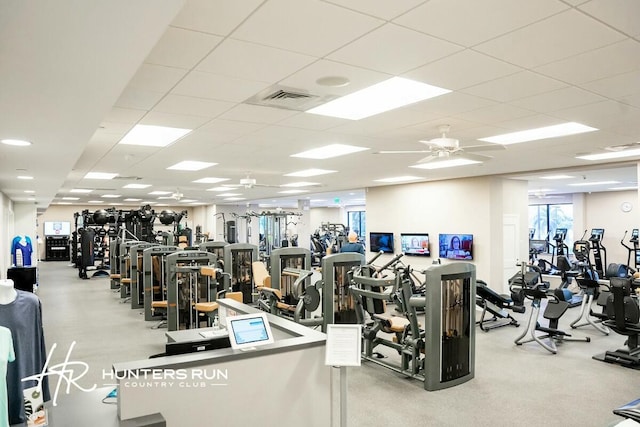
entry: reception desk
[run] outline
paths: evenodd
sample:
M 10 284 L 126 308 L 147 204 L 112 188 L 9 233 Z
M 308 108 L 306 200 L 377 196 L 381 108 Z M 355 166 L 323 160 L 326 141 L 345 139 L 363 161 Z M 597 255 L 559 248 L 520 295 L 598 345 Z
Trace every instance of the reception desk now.
M 331 426 L 332 409 L 331 386 L 331 368 L 324 365 L 326 338 L 325 334 L 273 315 L 266 314 L 274 336 L 274 342 L 248 351 L 235 350 L 228 348 L 115 364 L 113 370 L 119 384 L 118 415 L 121 421 L 149 414 L 162 413 L 169 426 L 192 425 L 297 425 L 302 422 L 309 426 Z M 221 317 L 262 312 L 256 309 L 229 299 L 220 299 Z M 196 330 L 170 332 L 168 342 L 207 340 Z

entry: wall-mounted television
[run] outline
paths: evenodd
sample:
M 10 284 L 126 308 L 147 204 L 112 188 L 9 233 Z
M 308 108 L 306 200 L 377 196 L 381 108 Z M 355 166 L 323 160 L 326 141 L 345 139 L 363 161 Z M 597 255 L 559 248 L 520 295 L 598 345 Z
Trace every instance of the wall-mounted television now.
M 369 248 L 371 252 L 375 252 L 394 253 L 394 238 L 393 233 L 383 232 L 370 232 Z
M 55 221 L 56 222 L 44 222 L 44 236 L 67 236 L 71 234 L 71 222 Z
M 473 234 L 439 234 L 439 254 L 440 258 L 450 259 L 467 260 L 473 259 Z
M 429 233 L 401 233 L 401 243 L 402 251 L 405 255 L 409 255 L 430 256 L 429 237 Z

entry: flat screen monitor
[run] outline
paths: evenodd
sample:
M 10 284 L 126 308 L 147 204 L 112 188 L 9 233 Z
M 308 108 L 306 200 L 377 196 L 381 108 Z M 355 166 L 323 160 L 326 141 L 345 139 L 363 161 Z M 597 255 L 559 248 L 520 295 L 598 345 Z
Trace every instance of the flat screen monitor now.
M 71 232 L 70 222 L 58 221 L 51 222 L 44 222 L 44 236 L 70 236 Z
M 183 354 L 227 348 L 231 347 L 229 336 L 222 336 L 214 338 L 201 340 L 165 343 L 165 354 L 169 356 Z
M 439 258 L 463 260 L 469 260 L 473 259 L 473 234 L 439 234 Z
M 537 254 L 542 253 L 547 253 L 547 241 L 543 240 L 529 240 L 529 247 L 530 253 L 535 253 Z
M 425 233 L 401 233 L 401 242 L 402 252 L 406 255 L 426 256 L 430 256 L 429 239 L 429 234 Z
M 393 233 L 379 232 L 370 232 L 370 243 L 369 248 L 371 252 L 378 252 L 382 251 L 384 253 L 394 253 L 394 238 Z
M 589 239 L 591 241 L 602 241 L 604 233 L 604 229 L 602 228 L 595 228 L 591 230 L 591 235 Z
M 557 228 L 553 239 L 556 241 L 563 241 L 566 239 L 567 233 L 568 232 L 567 228 Z
M 226 317 L 227 328 L 232 349 L 244 350 L 251 349 L 258 346 L 273 343 L 274 339 L 268 320 L 265 313 L 256 313 L 230 317 Z

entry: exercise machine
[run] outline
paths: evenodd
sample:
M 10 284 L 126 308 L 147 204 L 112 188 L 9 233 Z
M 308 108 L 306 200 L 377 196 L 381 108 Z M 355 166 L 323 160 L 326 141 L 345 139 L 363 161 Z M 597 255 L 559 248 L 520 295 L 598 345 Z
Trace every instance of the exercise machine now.
M 598 281 L 584 278 L 576 278 L 577 283 L 584 292 L 582 300 L 580 313 L 576 319 L 570 324 L 571 328 L 575 329 L 582 326 L 590 325 L 605 335 L 609 335 L 609 329 L 601 323 L 609 318 L 605 314 L 593 312 L 592 307 L 593 300 L 597 298 L 597 304 L 603 306 L 606 302 L 609 292 L 599 292 L 600 285 Z
M 510 279 L 510 289 L 513 293 L 520 294 L 525 298 L 531 300 L 531 308 L 526 327 L 522 334 L 515 339 L 514 344 L 519 345 L 534 341 L 553 354 L 557 354 L 557 347 L 555 341 L 577 341 L 590 342 L 590 337 L 576 338 L 558 328 L 559 320 L 569 307 L 568 303 L 560 299 L 549 291 L 549 283 L 543 281 L 541 271 L 537 266 L 522 264 L 520 272 Z M 542 326 L 538 319 L 542 305 L 542 300 L 548 300 L 542 316 L 548 320 L 548 326 Z M 529 339 L 525 339 L 527 334 L 531 335 Z
M 234 243 L 224 246 L 224 272 L 229 274 L 224 277 L 225 283 L 225 288 L 229 289 L 233 292 L 242 292 L 244 304 L 252 304 L 256 291 L 254 288 L 254 283 L 252 269 L 252 263 L 258 260 L 258 246 L 244 243 Z
M 217 263 L 219 268 L 224 268 L 224 249 L 229 243 L 222 241 L 206 241 L 208 242 L 203 242 L 198 245 L 198 250 L 209 252 L 214 254 L 217 258 Z
M 617 333 L 628 337 L 624 347 L 613 351 L 606 351 L 605 353 L 593 356 L 595 360 L 618 364 L 622 366 L 634 369 L 640 369 L 640 347 L 638 338 L 640 334 L 640 309 L 637 302 L 631 295 L 631 280 L 627 278 L 612 277 L 610 280 L 611 290 L 611 295 L 608 297 L 606 305 L 606 313 L 610 319 L 603 321 L 604 325 Z
M 177 246 L 153 246 L 143 250 L 143 273 L 144 305 L 145 321 L 157 320 L 158 317 L 166 317 L 168 305 L 166 296 L 167 292 L 167 279 L 166 256 L 180 250 Z
M 322 331 L 326 333 L 328 324 L 355 324 L 357 321 L 354 296 L 348 291 L 351 284 L 352 269 L 364 265 L 365 260 L 364 255 L 357 253 L 338 253 L 325 256 L 321 262 L 322 274 L 321 283 L 316 284 L 317 289 L 322 289 L 322 314 L 323 318 Z
M 524 313 L 526 308 L 522 305 L 517 305 L 512 298 L 506 295 L 499 294 L 487 286 L 487 283 L 481 280 L 476 280 L 476 305 L 482 308 L 482 313 L 479 321 L 476 322 L 482 331 L 488 332 L 489 330 L 506 326 L 512 326 L 519 327 L 520 325 L 516 319 L 512 317 L 509 311 L 520 313 Z M 492 314 L 491 318 L 487 319 L 487 314 Z
M 632 248 L 626 244 L 624 240 L 628 232 L 626 229 L 623 237 L 620 242 L 622 246 L 626 248 L 628 252 L 627 262 L 627 266 L 631 267 L 633 265 L 634 270 L 640 270 L 640 254 L 639 233 L 639 229 L 633 229 L 629 241 L 633 246 Z
M 131 306 L 132 309 L 144 308 L 144 285 L 143 252 L 145 249 L 158 245 L 155 243 L 139 242 L 139 244 L 131 246 L 129 250 L 130 254 L 130 269 L 129 276 L 131 280 L 130 284 Z
M 605 232 L 604 228 L 595 228 L 591 230 L 591 234 L 588 240 L 591 245 L 591 252 L 593 256 L 593 265 L 596 272 L 598 273 L 599 277 L 606 277 L 605 272 L 605 266 L 607 265 L 606 254 L 606 248 L 602 244 L 603 237 Z

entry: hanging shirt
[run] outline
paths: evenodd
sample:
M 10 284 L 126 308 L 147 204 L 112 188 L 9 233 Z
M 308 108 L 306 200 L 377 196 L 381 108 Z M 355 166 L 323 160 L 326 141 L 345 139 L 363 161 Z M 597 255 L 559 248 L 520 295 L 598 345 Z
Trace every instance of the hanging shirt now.
M 11 332 L 8 328 L 0 327 L 0 427 L 9 427 L 9 423 L 7 397 L 7 385 L 6 381 L 7 373 L 7 363 L 15 361 L 15 356 Z
M 11 251 L 12 257 L 12 261 L 13 265 L 18 266 L 31 266 L 32 251 L 32 247 L 31 240 L 29 236 L 17 236 L 12 240 Z
M 43 368 L 46 361 L 46 350 L 42 323 L 41 306 L 39 298 L 35 295 L 26 291 L 17 290 L 16 300 L 8 304 L 0 304 L 0 325 L 9 329 L 12 335 L 13 346 L 15 353 L 15 361 L 7 366 L 7 382 L 9 418 L 10 424 L 19 424 L 25 422 L 23 389 L 37 386 L 37 380 L 22 382 L 22 378 L 42 373 Z M 45 377 L 42 383 L 42 390 L 44 401 L 50 400 L 48 377 Z

